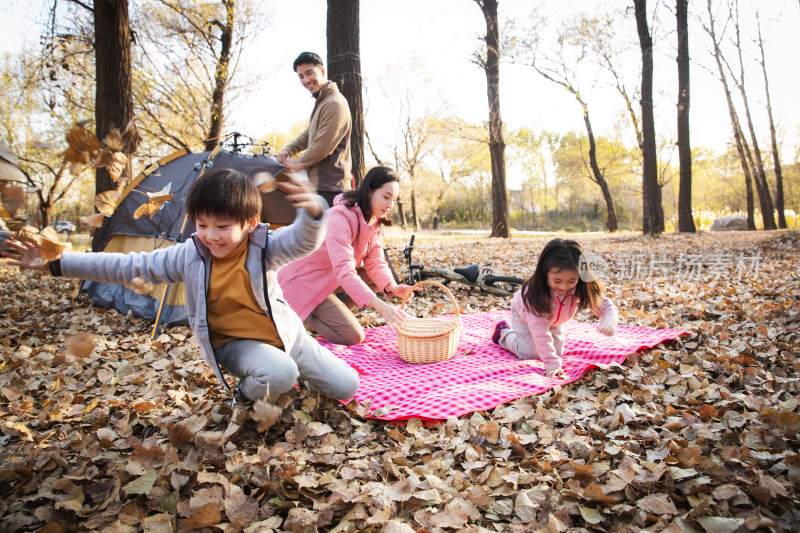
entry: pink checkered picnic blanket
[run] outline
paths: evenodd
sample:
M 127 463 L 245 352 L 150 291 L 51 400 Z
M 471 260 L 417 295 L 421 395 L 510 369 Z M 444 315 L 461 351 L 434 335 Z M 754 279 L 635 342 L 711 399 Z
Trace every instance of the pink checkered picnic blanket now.
M 494 325 L 500 319 L 510 320 L 510 312 L 505 310 L 461 316 L 463 325 L 458 349 L 452 360 L 428 364 L 407 364 L 398 355 L 397 334 L 386 326 L 366 329 L 366 338 L 362 344 L 348 347 L 333 344 L 323 339 L 318 340 L 360 373 L 360 386 L 354 398 L 359 402 L 369 402 L 371 411 L 381 410 L 373 417 L 388 420 L 402 420 L 414 417 L 435 420 L 487 410 L 512 400 L 542 393 L 557 385 L 562 385 L 577 380 L 588 370 L 599 365 L 623 362 L 627 355 L 677 337 L 686 331 L 619 325 L 613 338 L 596 332 L 596 325 L 572 320 L 566 324 L 567 336 L 563 357 L 563 366 L 567 378 L 545 378 L 541 360 L 523 361 L 491 341 Z

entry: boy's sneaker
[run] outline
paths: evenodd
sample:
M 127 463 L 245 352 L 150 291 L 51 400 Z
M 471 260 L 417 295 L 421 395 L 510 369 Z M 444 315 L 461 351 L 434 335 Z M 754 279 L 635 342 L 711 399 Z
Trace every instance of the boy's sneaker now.
M 494 332 L 492 336 L 492 340 L 495 344 L 499 344 L 500 337 L 503 330 L 510 329 L 510 326 L 506 320 L 502 320 L 495 325 Z
M 230 408 L 233 409 L 240 401 L 248 403 L 252 403 L 252 401 L 243 393 L 242 388 L 242 384 L 240 381 L 237 386 L 233 391 L 233 397 Z

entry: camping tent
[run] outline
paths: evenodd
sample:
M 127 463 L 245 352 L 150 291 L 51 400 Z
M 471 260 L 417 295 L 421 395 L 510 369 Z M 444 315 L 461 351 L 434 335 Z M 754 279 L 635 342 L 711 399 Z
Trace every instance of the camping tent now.
M 0 140 L 0 182 L 19 182 L 24 184 L 26 182 L 26 178 L 22 171 L 18 168 L 18 159 L 4 142 Z
M 273 156 L 248 154 L 217 149 L 211 152 L 192 153 L 185 150 L 174 153 L 145 168 L 124 190 L 114 213 L 94 237 L 94 251 L 116 252 L 151 251 L 185 241 L 194 231 L 194 224 L 186 217 L 185 200 L 190 186 L 199 176 L 213 168 L 232 168 L 252 177 L 259 172 L 266 171 L 278 175 L 284 168 Z M 154 287 L 148 294 L 139 294 L 126 286 L 86 281 L 82 288 L 96 305 L 116 309 L 125 314 L 130 312 L 136 316 L 156 321 L 154 332 L 162 325 L 186 323 L 185 299 L 183 284 Z M 263 204 L 262 219 L 273 225 L 290 224 L 294 217 L 294 208 L 282 192 L 275 190 L 268 193 L 262 193 Z M 151 216 L 133 217 L 137 208 L 148 201 L 148 194 L 163 190 L 168 186 L 173 197 Z
M 24 185 L 26 181 L 26 175 L 18 168 L 18 159 L 4 142 L 0 141 L 0 204 L 2 207 L 3 215 L 10 219 L 15 218 L 22 226 L 27 220 L 27 216 L 23 215 L 19 217 L 16 216 L 17 210 L 23 206 L 25 201 L 25 190 Z M 0 230 L 7 230 L 5 221 L 0 217 Z

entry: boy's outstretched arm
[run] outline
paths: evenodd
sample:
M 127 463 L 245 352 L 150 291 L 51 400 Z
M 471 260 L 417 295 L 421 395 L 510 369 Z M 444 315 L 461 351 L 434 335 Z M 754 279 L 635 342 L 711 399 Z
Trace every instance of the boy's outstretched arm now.
M 279 228 L 269 239 L 269 251 L 271 266 L 276 269 L 288 263 L 304 257 L 320 247 L 325 237 L 325 223 L 323 215 L 324 205 L 324 200 L 314 192 L 311 185 L 299 185 L 295 183 L 281 182 L 276 186 L 287 193 L 287 197 L 298 210 L 295 219 L 291 225 Z
M 3 256 L 12 260 L 7 263 L 13 266 L 48 271 L 56 275 L 116 284 L 128 284 L 136 277 L 142 277 L 148 281 L 156 283 L 170 283 L 183 282 L 185 278 L 184 266 L 186 262 L 185 255 L 187 249 L 192 243 L 182 243 L 150 252 L 116 253 L 66 253 L 58 260 L 48 262 L 41 260 L 41 250 L 35 243 L 6 240 L 5 244 L 14 251 L 2 251 Z

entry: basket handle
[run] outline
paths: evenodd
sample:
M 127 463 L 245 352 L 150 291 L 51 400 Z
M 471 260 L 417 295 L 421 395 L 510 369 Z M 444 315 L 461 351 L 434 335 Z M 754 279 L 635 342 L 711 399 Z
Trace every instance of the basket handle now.
M 460 322 L 460 312 L 457 301 L 449 289 L 444 285 L 434 281 L 428 280 L 423 280 L 416 283 L 412 286 L 412 289 L 402 300 L 400 308 L 402 310 L 404 309 L 407 301 L 413 292 L 414 289 L 421 285 L 433 285 L 443 290 L 450 299 L 454 309 L 454 315 Z

